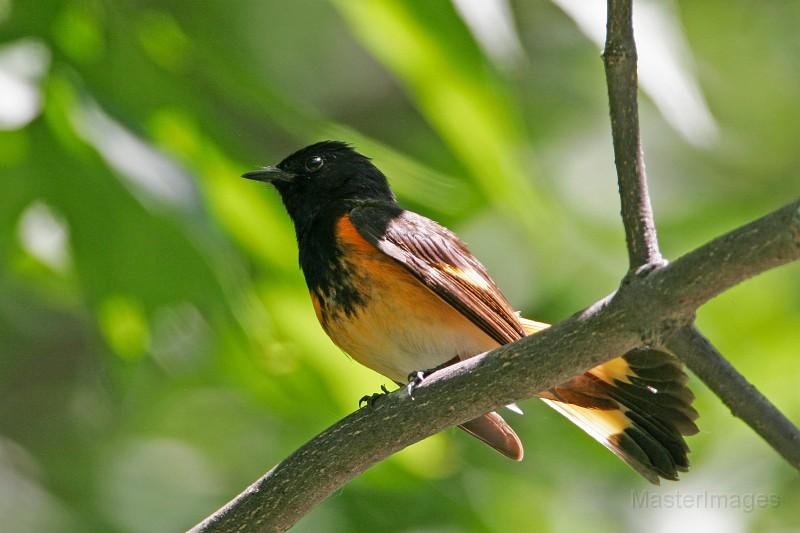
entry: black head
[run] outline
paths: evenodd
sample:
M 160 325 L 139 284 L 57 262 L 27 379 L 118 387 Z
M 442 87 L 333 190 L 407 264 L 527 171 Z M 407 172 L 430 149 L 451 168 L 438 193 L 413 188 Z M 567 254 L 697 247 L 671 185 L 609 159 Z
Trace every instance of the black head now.
M 267 167 L 244 174 L 245 178 L 272 183 L 279 192 L 288 211 L 297 226 L 305 225 L 321 210 L 341 205 L 345 207 L 354 201 L 373 200 L 394 202 L 394 198 L 385 176 L 371 163 L 370 159 L 358 153 L 346 143 L 335 141 L 323 141 L 303 148 L 287 157 L 277 165 Z

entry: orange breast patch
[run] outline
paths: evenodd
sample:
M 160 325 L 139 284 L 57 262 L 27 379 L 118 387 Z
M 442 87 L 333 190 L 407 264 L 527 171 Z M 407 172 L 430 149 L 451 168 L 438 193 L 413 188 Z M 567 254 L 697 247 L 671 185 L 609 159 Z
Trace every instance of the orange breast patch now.
M 376 253 L 382 256 L 385 255 L 364 239 L 353 225 L 347 213 L 338 220 L 336 227 L 336 237 L 342 246 L 350 249 L 350 251 L 357 251 L 363 253 Z

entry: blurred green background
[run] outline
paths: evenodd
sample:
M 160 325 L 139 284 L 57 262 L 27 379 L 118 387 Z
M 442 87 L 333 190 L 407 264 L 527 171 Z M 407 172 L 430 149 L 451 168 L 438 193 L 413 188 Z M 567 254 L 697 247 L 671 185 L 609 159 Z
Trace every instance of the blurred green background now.
M 315 319 L 297 263 L 293 231 L 274 190 L 237 178 L 243 171 L 271 162 L 312 141 L 330 138 L 350 141 L 387 173 L 403 204 L 452 227 L 470 244 L 517 307 L 538 320 L 557 321 L 613 290 L 628 264 L 618 209 L 600 46 L 604 32 L 604 1 L 406 0 L 273 1 L 1 0 L 0 10 L 0 525 L 8 532 L 162 532 L 184 530 L 214 510 L 302 443 L 355 408 L 358 399 L 388 381 L 350 361 L 327 340 Z M 525 462 L 514 464 L 452 429 L 396 454 L 343 488 L 301 521 L 296 531 L 662 531 L 688 527 L 709 531 L 800 531 L 800 478 L 693 377 L 702 432 L 691 440 L 693 468 L 680 483 L 651 487 L 603 448 L 535 399 L 523 403 L 527 416 L 508 415 L 527 445 Z M 796 198 L 800 181 L 800 36 L 800 2 L 651 1 L 636 3 L 642 89 L 642 127 L 656 217 L 665 254 L 672 259 L 711 238 Z M 800 266 L 774 270 L 725 294 L 701 309 L 697 318 L 705 334 L 794 421 L 800 420 Z M 636 506 L 637 494 L 675 495 L 776 495 L 770 506 Z

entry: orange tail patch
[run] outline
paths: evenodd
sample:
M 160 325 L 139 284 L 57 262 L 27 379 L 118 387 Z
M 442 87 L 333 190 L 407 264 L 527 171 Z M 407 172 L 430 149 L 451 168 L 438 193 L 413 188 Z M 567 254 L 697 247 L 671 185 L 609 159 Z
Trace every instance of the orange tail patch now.
M 687 378 L 679 361 L 669 354 L 651 349 L 636 349 L 540 394 L 540 398 L 606 447 L 651 482 L 657 484 L 660 477 L 676 481 L 679 471 L 686 471 L 689 465 L 687 455 L 689 449 L 683 437 L 698 432 L 695 422 L 698 416 L 691 404 L 695 397 L 686 386 Z M 546 329 L 548 324 L 521 319 L 527 335 Z

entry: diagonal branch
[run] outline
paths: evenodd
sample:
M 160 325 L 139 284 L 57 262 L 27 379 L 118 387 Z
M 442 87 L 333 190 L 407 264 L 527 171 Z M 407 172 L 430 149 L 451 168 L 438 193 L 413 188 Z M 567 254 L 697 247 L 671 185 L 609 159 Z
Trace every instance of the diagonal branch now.
M 633 33 L 631 0 L 608 0 L 607 31 L 603 56 L 607 82 L 613 142 L 621 203 L 621 213 L 625 229 L 630 269 L 634 270 L 643 265 L 659 263 L 661 259 L 648 189 L 640 137 L 637 92 L 638 87 L 637 66 L 637 53 Z
M 697 307 L 733 286 L 752 276 L 754 271 L 763 272 L 792 260 L 797 252 L 790 247 L 782 248 L 783 252 L 775 254 L 763 252 L 770 250 L 777 250 L 776 244 L 787 240 L 797 242 L 800 237 L 798 230 L 798 220 L 800 220 L 800 200 L 796 200 L 786 206 L 758 220 L 745 225 L 733 232 L 728 233 L 689 253 L 669 265 L 660 279 L 666 291 L 681 279 L 684 284 L 680 289 L 681 296 L 689 307 Z
M 683 359 L 692 370 L 729 408 L 733 415 L 743 420 L 761 436 L 793 466 L 800 470 L 800 430 L 790 421 L 764 396 L 735 369 L 695 327 L 687 327 L 675 334 L 667 343 L 668 348 Z
M 711 297 L 742 280 L 779 265 L 800 259 L 800 201 L 796 201 L 671 263 L 641 275 L 628 276 L 618 291 L 583 311 L 542 332 L 439 371 L 424 381 L 411 400 L 403 389 L 384 398 L 375 408 L 358 410 L 314 438 L 195 528 L 194 532 L 283 531 L 337 489 L 380 460 L 432 434 L 518 400 L 528 398 L 646 342 L 660 344 L 681 327 L 691 322 L 695 309 L 705 301 L 695 296 L 698 282 L 710 285 L 702 294 Z M 718 262 L 719 242 L 724 242 L 730 260 Z M 758 233 L 766 244 L 753 251 L 751 236 Z M 707 271 L 721 271 L 717 276 L 704 276 Z M 791 451 L 779 450 L 789 458 Z M 784 446 L 780 440 L 772 445 Z

